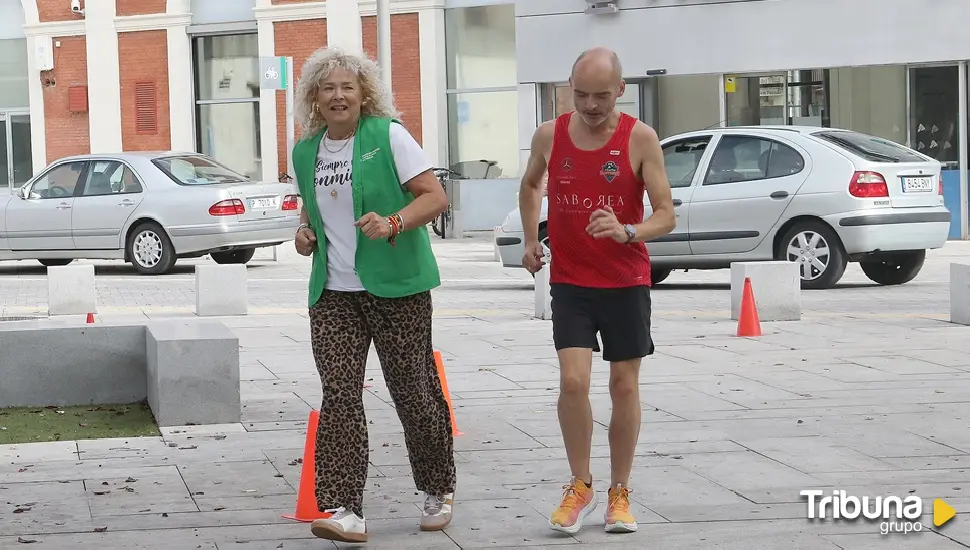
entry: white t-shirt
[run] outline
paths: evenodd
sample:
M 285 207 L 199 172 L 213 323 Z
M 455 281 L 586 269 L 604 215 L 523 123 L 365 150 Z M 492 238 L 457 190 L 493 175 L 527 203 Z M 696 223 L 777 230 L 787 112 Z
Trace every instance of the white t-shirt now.
M 327 276 L 326 289 L 337 291 L 360 291 L 364 289 L 355 270 L 356 232 L 351 185 L 354 138 L 343 140 L 332 140 L 324 137 L 319 148 L 315 175 L 316 197 L 327 241 Z M 390 139 L 391 151 L 402 186 L 421 173 L 432 168 L 421 147 L 402 125 L 395 123 L 390 124 Z

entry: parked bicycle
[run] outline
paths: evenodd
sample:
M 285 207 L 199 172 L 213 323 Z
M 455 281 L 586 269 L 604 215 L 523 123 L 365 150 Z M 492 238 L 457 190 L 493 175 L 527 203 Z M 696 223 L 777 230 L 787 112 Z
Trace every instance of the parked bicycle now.
M 451 206 L 450 201 L 448 207 L 436 218 L 431 223 L 432 229 L 437 236 L 444 238 L 444 228 L 451 218 Z M 463 175 L 448 168 L 433 168 L 433 172 L 444 190 L 447 192 L 446 180 L 453 176 L 455 179 L 463 179 Z

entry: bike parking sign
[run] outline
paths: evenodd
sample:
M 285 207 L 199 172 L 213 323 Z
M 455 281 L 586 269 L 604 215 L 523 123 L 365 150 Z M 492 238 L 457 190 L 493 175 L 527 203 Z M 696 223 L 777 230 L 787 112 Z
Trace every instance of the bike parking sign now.
M 260 57 L 260 89 L 283 90 L 287 89 L 287 57 Z

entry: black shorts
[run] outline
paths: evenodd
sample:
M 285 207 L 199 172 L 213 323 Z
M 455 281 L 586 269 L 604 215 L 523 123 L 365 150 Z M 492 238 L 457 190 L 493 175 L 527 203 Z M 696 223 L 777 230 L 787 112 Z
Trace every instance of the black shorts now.
M 648 286 L 603 289 L 582 287 L 559 283 L 550 285 L 553 337 L 556 350 L 567 348 L 589 348 L 596 352 L 601 351 L 596 337 L 598 332 L 603 344 L 603 360 L 611 362 L 641 358 L 653 354 L 655 349 L 650 330 L 651 318 L 651 303 L 650 290 Z

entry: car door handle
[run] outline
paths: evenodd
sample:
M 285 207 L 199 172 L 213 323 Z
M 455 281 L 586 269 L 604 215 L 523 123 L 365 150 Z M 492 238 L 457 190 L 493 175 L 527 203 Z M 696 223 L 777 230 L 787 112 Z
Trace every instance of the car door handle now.
M 131 206 L 135 204 L 135 202 L 129 199 L 125 199 L 120 202 L 119 205 L 124 206 Z
M 678 206 L 682 205 L 682 200 L 680 199 L 673 199 L 673 206 Z
M 790 194 L 786 191 L 777 191 L 770 194 L 770 198 L 775 199 L 783 199 L 788 197 L 789 195 Z
M 60 203 L 56 208 L 61 210 L 66 209 L 70 209 L 71 207 L 72 206 L 67 203 Z

